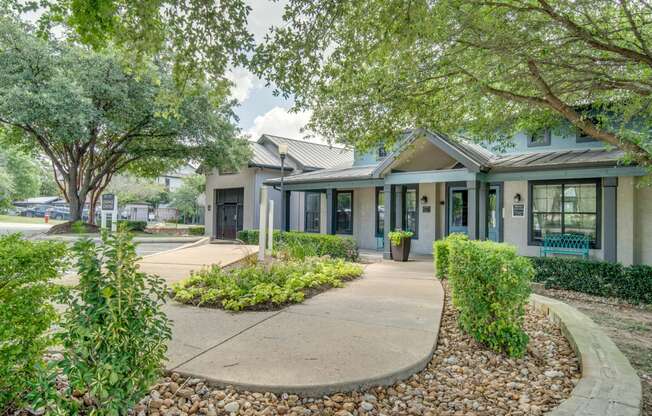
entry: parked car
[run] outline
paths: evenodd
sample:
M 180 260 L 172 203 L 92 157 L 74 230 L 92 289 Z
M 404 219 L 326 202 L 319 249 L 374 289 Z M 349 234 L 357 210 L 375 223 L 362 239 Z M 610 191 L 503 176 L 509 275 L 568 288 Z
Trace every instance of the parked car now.
M 70 220 L 70 212 L 68 208 L 62 207 L 52 207 L 45 210 L 48 215 L 50 219 L 59 220 Z
M 44 217 L 46 212 L 50 207 L 47 205 L 34 205 L 36 206 L 29 207 L 24 209 L 20 214 L 21 216 L 28 217 Z

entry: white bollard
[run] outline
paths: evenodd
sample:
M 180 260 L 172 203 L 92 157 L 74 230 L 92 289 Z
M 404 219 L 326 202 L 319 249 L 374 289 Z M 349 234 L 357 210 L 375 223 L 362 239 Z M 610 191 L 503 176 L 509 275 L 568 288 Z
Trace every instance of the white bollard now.
M 267 186 L 261 186 L 260 191 L 260 202 L 259 225 L 259 245 L 258 260 L 263 262 L 265 258 L 266 229 L 267 215 L 268 195 L 268 191 Z
M 269 200 L 268 219 L 268 224 L 267 245 L 267 249 L 270 256 L 272 254 L 273 246 L 273 241 L 274 219 L 274 200 Z

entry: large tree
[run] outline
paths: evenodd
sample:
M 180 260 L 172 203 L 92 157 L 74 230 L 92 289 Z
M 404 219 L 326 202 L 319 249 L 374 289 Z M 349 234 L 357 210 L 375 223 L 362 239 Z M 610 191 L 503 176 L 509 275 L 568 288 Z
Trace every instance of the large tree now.
M 9 183 L 11 183 L 11 191 L 7 193 L 6 198 L 12 201 L 24 199 L 40 195 L 41 180 L 40 175 L 40 168 L 36 160 L 30 155 L 20 151 L 10 146 L 3 146 L 0 150 L 0 168 L 4 170 L 8 176 Z
M 380 0 L 334 1 L 290 0 L 284 16 L 285 24 L 273 30 L 267 42 L 259 47 L 253 64 L 259 74 L 276 83 L 284 93 L 294 95 L 298 107 L 312 109 L 314 113 L 311 127 L 318 132 L 346 143 L 364 146 L 398 137 L 397 132 L 407 127 L 428 127 L 451 133 L 462 132 L 482 140 L 501 140 L 522 129 L 532 130 L 551 124 L 560 129 L 577 129 L 610 145 L 626 150 L 629 156 L 642 166 L 652 168 L 652 144 L 649 133 L 652 126 L 652 3 L 646 0 Z
M 11 130 L 10 141 L 29 150 L 40 149 L 52 162 L 58 184 L 69 203 L 72 220 L 80 219 L 85 202 L 90 202 L 92 212 L 100 195 L 116 173 L 127 171 L 153 176 L 176 166 L 182 161 L 195 160 L 208 166 L 238 166 L 249 152 L 246 142 L 237 138 L 238 131 L 233 122 L 232 103 L 227 99 L 228 85 L 218 82 L 211 83 L 197 79 L 184 84 L 183 90 L 178 89 L 166 64 L 147 62 L 136 71 L 132 70 L 121 55 L 109 49 L 99 52 L 57 40 L 43 40 L 30 33 L 27 28 L 9 19 L 0 18 L 0 125 Z

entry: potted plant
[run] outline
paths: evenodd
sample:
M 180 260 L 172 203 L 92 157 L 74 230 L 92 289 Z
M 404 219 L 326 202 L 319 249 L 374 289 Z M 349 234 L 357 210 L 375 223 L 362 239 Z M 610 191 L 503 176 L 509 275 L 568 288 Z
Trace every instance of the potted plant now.
M 400 261 L 404 262 L 408 260 L 411 244 L 411 237 L 414 235 L 413 232 L 400 230 L 396 230 L 388 233 L 388 235 L 391 245 L 391 249 L 392 259 L 395 261 Z

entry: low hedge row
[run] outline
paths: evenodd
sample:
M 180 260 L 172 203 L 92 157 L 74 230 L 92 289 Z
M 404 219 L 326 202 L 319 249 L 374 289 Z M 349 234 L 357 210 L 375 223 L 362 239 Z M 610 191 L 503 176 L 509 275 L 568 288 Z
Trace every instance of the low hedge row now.
M 460 236 L 452 236 L 442 242 L 445 247 L 437 246 L 439 266 L 438 274 L 447 276 L 450 280 L 453 305 L 459 310 L 459 323 L 462 329 L 478 341 L 496 351 L 504 352 L 513 357 L 523 356 L 527 346 L 528 337 L 523 328 L 525 308 L 530 292 L 529 283 L 534 275 L 532 264 L 525 258 L 518 255 L 515 246 L 485 241 L 472 241 Z M 445 263 L 446 269 L 442 270 L 441 261 Z
M 289 246 L 302 247 L 312 255 L 317 256 L 323 256 L 327 255 L 336 258 L 340 258 L 351 261 L 357 261 L 359 254 L 357 244 L 354 238 L 348 237 L 343 237 L 334 235 L 305 233 L 301 232 L 288 232 L 274 231 L 273 240 L 275 244 L 280 244 Z M 245 230 L 238 232 L 237 238 L 247 244 L 258 245 L 259 234 L 258 230 Z
M 196 236 L 203 236 L 205 233 L 205 227 L 201 226 L 196 226 L 194 227 L 190 227 L 188 230 L 189 235 Z
M 118 220 L 118 226 L 123 228 L 124 230 L 129 231 L 141 232 L 145 231 L 145 230 L 147 226 L 147 221 L 122 220 Z
M 468 240 L 468 236 L 466 234 L 458 233 L 454 233 L 449 235 L 446 239 L 442 240 L 438 240 L 434 241 L 433 246 L 433 257 L 435 266 L 436 276 L 444 280 L 447 276 L 448 266 L 448 242 L 454 239 L 459 239 Z
M 548 288 L 571 290 L 598 296 L 620 298 L 633 303 L 652 303 L 652 266 L 644 265 L 623 266 L 622 264 L 602 261 L 588 260 L 569 257 L 531 257 L 536 273 L 533 281 L 543 283 Z

